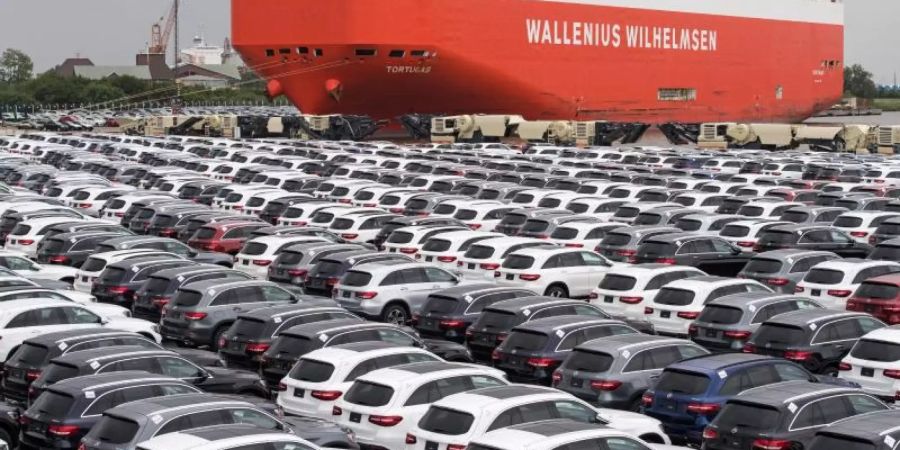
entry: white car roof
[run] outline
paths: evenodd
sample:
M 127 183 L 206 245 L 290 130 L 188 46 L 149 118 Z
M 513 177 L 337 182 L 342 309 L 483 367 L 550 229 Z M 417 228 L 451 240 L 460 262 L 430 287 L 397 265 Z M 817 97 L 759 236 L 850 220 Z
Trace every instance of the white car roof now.
M 415 347 L 409 347 L 403 346 L 376 348 L 363 351 L 344 349 L 339 345 L 314 350 L 304 355 L 299 359 L 307 359 L 325 362 L 334 363 L 348 361 L 353 362 L 367 360 L 372 358 L 400 354 L 417 353 L 434 356 L 436 361 L 441 359 L 427 350 Z
M 664 288 L 669 288 L 687 290 L 694 290 L 701 289 L 710 290 L 724 286 L 746 284 L 754 284 L 764 288 L 765 286 L 755 280 L 731 278 L 704 276 L 697 276 L 673 281 L 665 285 Z
M 464 375 L 492 375 L 503 379 L 502 372 L 496 369 L 475 364 L 457 363 L 452 363 L 441 361 L 434 362 L 421 362 L 390 367 L 373 371 L 361 376 L 357 380 L 392 386 L 400 386 L 412 382 L 420 384 L 435 380 Z M 416 370 L 424 367 L 434 367 L 429 370 Z
M 896 343 L 900 343 L 900 326 L 893 326 L 877 329 L 866 334 L 861 338 L 868 339 L 879 340 Z
M 838 270 L 848 272 L 857 272 L 867 268 L 883 266 L 895 266 L 900 268 L 900 263 L 890 261 L 880 260 L 845 259 L 838 259 L 823 262 L 816 265 L 811 269 L 825 269 Z
M 530 385 L 513 384 L 508 386 L 478 389 L 450 395 L 431 404 L 436 407 L 443 407 L 459 411 L 472 412 L 476 417 L 484 413 L 491 413 L 506 409 L 509 406 L 526 402 L 559 400 L 563 399 L 567 400 L 574 399 L 571 395 L 559 390 L 547 387 Z

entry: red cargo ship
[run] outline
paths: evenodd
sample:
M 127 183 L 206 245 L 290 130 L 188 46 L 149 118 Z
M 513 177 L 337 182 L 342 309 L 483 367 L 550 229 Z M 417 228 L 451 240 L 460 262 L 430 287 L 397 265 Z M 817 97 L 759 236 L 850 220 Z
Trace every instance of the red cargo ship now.
M 268 80 L 269 95 L 284 94 L 307 114 L 361 114 L 383 119 L 410 113 L 438 114 L 505 113 L 522 115 L 527 119 L 607 120 L 625 122 L 800 121 L 840 100 L 843 86 L 843 3 L 835 0 L 232 0 L 233 43 L 248 65 Z

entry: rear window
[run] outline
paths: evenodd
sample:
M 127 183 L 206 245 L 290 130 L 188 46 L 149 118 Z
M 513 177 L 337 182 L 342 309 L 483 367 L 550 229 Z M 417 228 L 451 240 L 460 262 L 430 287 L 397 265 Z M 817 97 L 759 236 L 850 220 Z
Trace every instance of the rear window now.
M 62 240 L 53 239 L 49 239 L 42 242 L 41 249 L 41 254 L 54 254 L 62 250 L 65 244 Z
M 329 363 L 310 359 L 301 358 L 289 373 L 289 377 L 293 379 L 310 382 L 324 382 L 330 379 L 335 369 L 333 365 Z
M 165 292 L 171 282 L 167 278 L 150 277 L 145 283 L 142 288 L 144 290 L 151 293 L 158 294 Z
M 65 418 L 75 401 L 72 396 L 49 390 L 40 395 L 30 409 L 34 410 L 47 415 L 55 419 L 61 419 Z
M 470 414 L 440 407 L 432 406 L 419 422 L 418 426 L 424 430 L 435 433 L 450 435 L 462 435 L 469 431 L 475 418 Z
M 508 330 L 517 325 L 518 324 L 517 315 L 511 312 L 494 310 L 484 310 L 478 322 L 478 324 L 487 329 L 504 330 Z
M 716 420 L 720 429 L 729 430 L 737 429 L 750 430 L 758 432 L 768 432 L 775 431 L 780 424 L 780 412 L 775 408 L 771 407 L 740 402 L 728 402 L 724 407 L 717 417 Z
M 848 216 L 840 216 L 834 221 L 833 225 L 837 227 L 853 228 L 860 227 L 863 223 L 863 219 L 858 217 Z
M 428 313 L 445 314 L 455 312 L 460 302 L 456 298 L 437 295 L 430 295 L 423 309 L 423 313 Z
M 113 199 L 108 202 L 108 205 L 106 205 L 106 209 L 109 210 L 118 210 L 122 208 L 126 205 L 126 201 L 119 199 Z
M 630 243 L 631 239 L 631 236 L 627 234 L 617 233 L 609 233 L 602 239 L 601 245 L 606 246 L 624 246 Z
M 888 245 L 881 244 L 876 246 L 875 250 L 870 254 L 869 259 L 875 260 L 879 260 L 900 261 L 900 247 Z
M 82 265 L 81 270 L 84 272 L 97 272 L 102 271 L 106 264 L 106 262 L 104 259 L 98 258 L 88 258 L 86 262 Z
M 350 403 L 374 407 L 387 405 L 395 392 L 391 387 L 366 381 L 357 380 L 348 391 L 345 400 Z
M 550 237 L 554 239 L 567 240 L 575 239 L 578 234 L 578 230 L 573 228 L 560 227 L 553 232 Z
M 19 223 L 21 224 L 16 225 L 10 233 L 11 235 L 18 236 L 26 235 L 31 229 L 31 226 L 24 224 Z
M 837 270 L 814 268 L 804 277 L 804 281 L 812 283 L 831 285 L 839 283 L 843 280 L 844 276 L 843 272 Z
M 257 242 L 247 242 L 241 252 L 243 254 L 252 256 L 264 254 L 267 249 L 267 245 L 263 243 Z
M 743 315 L 743 311 L 739 308 L 716 305 L 707 305 L 702 311 L 697 321 L 707 323 L 729 325 L 739 323 Z
M 261 337 L 265 331 L 265 322 L 261 320 L 242 317 L 239 317 L 230 328 L 230 334 L 237 336 L 254 338 Z
M 368 285 L 372 279 L 372 275 L 369 273 L 358 271 L 351 270 L 347 272 L 341 280 L 341 285 L 345 286 L 354 287 L 362 287 Z
M 543 350 L 549 339 L 547 335 L 543 333 L 523 330 L 514 330 L 506 340 L 504 344 L 506 350 L 525 351 L 531 352 Z
M 702 222 L 698 220 L 686 219 L 682 219 L 677 221 L 676 227 L 688 232 L 700 230 L 702 226 Z
M 633 277 L 623 275 L 612 274 L 605 276 L 599 285 L 600 289 L 616 291 L 626 291 L 633 288 L 636 284 L 637 280 Z
M 749 217 L 759 217 L 763 215 L 764 211 L 763 207 L 755 206 L 744 206 L 739 209 L 739 213 L 744 216 Z
M 177 306 L 192 307 L 198 305 L 203 296 L 203 294 L 199 292 L 186 290 L 179 290 L 176 295 L 173 302 Z
M 855 297 L 884 300 L 892 300 L 896 298 L 900 292 L 900 288 L 894 285 L 869 282 L 864 282 L 857 290 L 854 295 Z
M 315 272 L 320 275 L 331 275 L 340 273 L 343 269 L 343 266 L 340 262 L 332 260 L 321 260 L 314 268 Z
M 279 264 L 286 265 L 292 265 L 300 263 L 302 260 L 304 255 L 300 252 L 285 251 L 281 253 L 278 257 Z
M 544 220 L 538 220 L 532 219 L 527 221 L 523 226 L 521 231 L 524 232 L 537 233 L 545 231 L 549 228 L 550 224 Z
M 748 273 L 769 274 L 777 273 L 781 270 L 783 263 L 777 260 L 758 258 L 752 258 L 743 269 L 743 271 Z
M 397 244 L 404 244 L 408 243 L 412 241 L 414 237 L 412 233 L 401 231 L 395 231 L 390 234 L 387 240 L 388 243 Z
M 508 214 L 500 221 L 505 225 L 520 225 L 524 224 L 527 220 L 527 216 L 522 214 Z
M 331 223 L 330 228 L 336 230 L 348 230 L 352 228 L 355 222 L 351 219 L 345 218 L 338 218 Z
M 444 239 L 430 239 L 425 242 L 423 247 L 423 251 L 432 252 L 444 252 L 450 249 L 452 242 Z
M 215 236 L 216 232 L 215 228 L 209 227 L 200 227 L 196 232 L 193 238 L 198 239 L 205 239 L 203 240 L 211 239 Z
M 486 259 L 491 257 L 494 253 L 494 248 L 488 246 L 480 245 L 472 245 L 465 253 L 464 257 L 468 259 Z
M 133 421 L 120 418 L 113 416 L 104 416 L 91 430 L 92 436 L 102 442 L 109 444 L 125 444 L 131 442 L 139 429 L 139 425 Z
M 625 207 L 619 207 L 613 217 L 622 218 L 633 218 L 637 216 L 640 212 L 639 208 Z
M 47 347 L 26 342 L 13 354 L 11 360 L 32 367 L 43 367 L 49 352 Z
M 733 237 L 738 238 L 747 236 L 750 232 L 750 228 L 745 226 L 735 225 L 726 225 L 720 233 L 720 236 L 727 237 Z
M 760 327 L 754 334 L 752 339 L 756 345 L 776 344 L 780 344 L 784 345 L 800 343 L 804 341 L 806 334 L 805 330 L 799 327 L 787 325 L 764 323 Z
M 519 270 L 531 268 L 535 261 L 533 257 L 521 255 L 513 254 L 508 256 L 504 261 L 502 267 L 508 269 Z
M 424 199 L 412 199 L 407 202 L 405 206 L 410 209 L 417 210 L 421 210 L 425 209 L 429 205 L 429 201 Z
M 797 211 L 787 211 L 781 216 L 780 220 L 796 223 L 804 223 L 809 218 L 809 214 L 805 212 Z
M 615 359 L 610 355 L 606 353 L 589 351 L 579 349 L 575 349 L 566 360 L 562 367 L 567 370 L 588 372 L 591 373 L 604 373 L 610 369 Z
M 119 282 L 125 280 L 128 273 L 125 269 L 117 267 L 107 267 L 101 274 L 99 278 L 102 282 L 111 283 Z
M 79 368 L 73 365 L 56 363 L 50 363 L 43 372 L 42 375 L 43 380 L 48 384 L 52 384 L 67 379 L 77 377 L 79 374 Z
M 272 345 L 271 351 L 276 354 L 281 358 L 299 357 L 322 347 L 320 341 L 314 341 L 308 337 L 290 334 L 280 334 Z
M 705 375 L 689 372 L 673 370 L 664 370 L 655 388 L 656 392 L 669 392 L 688 395 L 700 395 L 707 391 L 710 381 Z
M 900 344 L 869 339 L 860 339 L 851 352 L 851 356 L 856 358 L 873 361 L 884 362 L 891 362 L 900 361 Z
M 477 216 L 477 212 L 474 210 L 470 210 L 462 209 L 457 211 L 453 217 L 459 220 L 474 220 Z M 443 213 L 438 212 L 436 209 L 436 213 L 443 214 Z
M 691 305 L 695 297 L 695 293 L 688 290 L 673 288 L 668 288 L 664 287 L 659 292 L 654 301 L 659 304 L 677 306 L 684 306 Z

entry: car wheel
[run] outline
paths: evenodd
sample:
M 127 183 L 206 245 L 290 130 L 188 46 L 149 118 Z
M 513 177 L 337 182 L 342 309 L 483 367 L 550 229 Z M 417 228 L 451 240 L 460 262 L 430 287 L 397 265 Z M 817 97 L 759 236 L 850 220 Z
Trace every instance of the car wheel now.
M 381 319 L 384 322 L 397 325 L 405 325 L 409 320 L 409 314 L 403 304 L 389 304 L 382 312 Z
M 15 440 L 13 436 L 6 429 L 0 428 L 0 441 L 5 442 L 12 446 L 15 444 Z
M 210 349 L 216 353 L 219 349 L 219 342 L 222 337 L 227 331 L 230 326 L 227 325 L 218 327 L 213 335 L 212 343 L 210 345 Z
M 547 288 L 544 294 L 545 296 L 563 298 L 568 298 L 569 294 L 565 286 L 556 284 Z

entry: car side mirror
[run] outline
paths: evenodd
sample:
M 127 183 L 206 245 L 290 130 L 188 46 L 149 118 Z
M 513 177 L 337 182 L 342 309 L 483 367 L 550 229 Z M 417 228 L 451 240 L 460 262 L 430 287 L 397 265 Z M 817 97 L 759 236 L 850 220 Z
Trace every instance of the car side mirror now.
M 199 253 L 198 252 L 194 250 L 190 250 L 188 253 L 188 255 L 190 258 L 194 258 L 198 256 Z
M 101 316 L 99 319 L 99 323 L 102 325 L 106 325 L 110 323 L 110 320 L 106 317 Z
M 738 255 L 742 253 L 742 251 L 741 249 L 733 246 L 731 251 L 733 255 Z
M 604 413 L 597 413 L 594 419 L 595 423 L 597 423 L 606 425 L 610 423 L 611 422 L 607 417 L 602 414 Z

